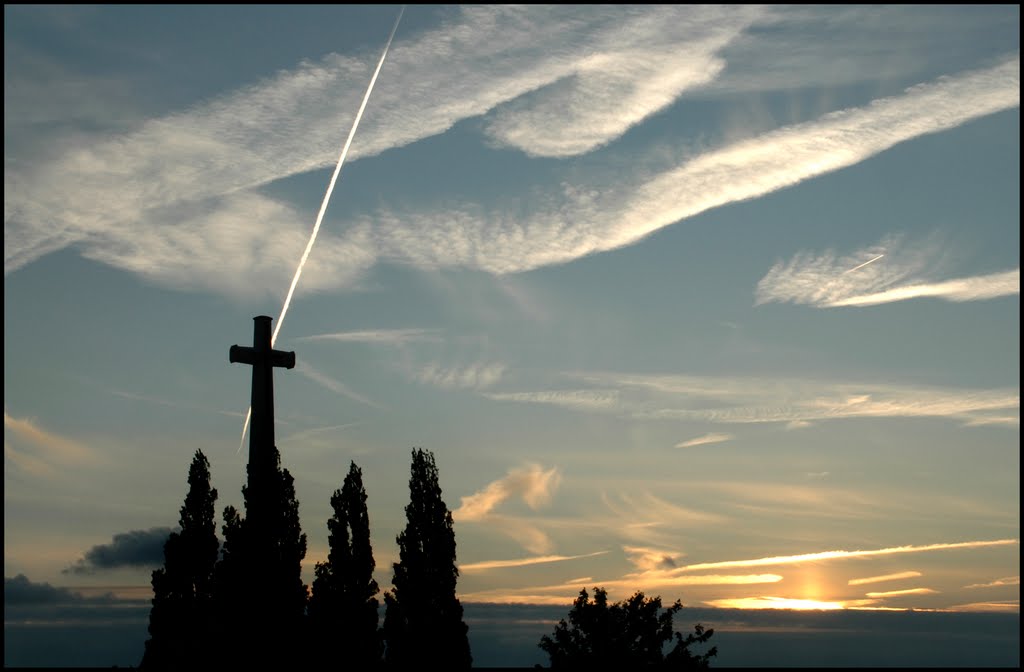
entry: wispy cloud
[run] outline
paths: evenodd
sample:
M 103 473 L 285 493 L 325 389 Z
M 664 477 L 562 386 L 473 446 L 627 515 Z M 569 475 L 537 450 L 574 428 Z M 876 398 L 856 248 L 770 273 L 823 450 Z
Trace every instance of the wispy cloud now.
M 835 610 L 872 604 L 876 601 L 874 600 L 832 601 L 824 601 L 804 599 L 797 599 L 769 596 L 756 596 L 758 597 L 726 598 L 706 601 L 705 604 L 720 608 L 745 609 L 785 609 L 808 610 Z
M 474 205 L 434 212 L 421 208 L 405 212 L 384 211 L 364 220 L 363 227 L 373 229 L 382 256 L 424 267 L 466 266 L 498 273 L 512 273 L 570 261 L 586 255 L 629 245 L 658 230 L 720 205 L 754 198 L 854 164 L 912 138 L 949 129 L 984 115 L 1019 106 L 1019 58 L 1015 57 L 993 68 L 960 74 L 911 88 L 902 95 L 875 100 L 870 105 L 833 112 L 812 121 L 789 126 L 697 155 L 675 166 L 637 171 L 637 177 L 624 183 L 563 184 L 559 191 L 536 199 L 536 211 L 519 216 Z
M 690 420 L 728 424 L 767 423 L 803 423 L 844 418 L 897 417 L 928 417 L 956 419 L 967 425 L 994 424 L 1019 424 L 1019 391 L 1009 389 L 978 390 L 899 385 L 883 383 L 834 383 L 805 379 L 670 375 L 643 375 L 593 372 L 577 373 L 564 374 L 597 385 L 618 387 L 617 405 L 598 409 L 641 419 Z
M 571 556 L 550 555 L 508 560 L 498 560 L 484 561 L 459 565 L 459 571 L 464 572 L 474 572 L 495 569 L 519 567 L 540 564 L 544 564 L 586 558 L 606 554 L 606 550 L 591 553 Z
M 295 369 L 303 375 L 331 391 L 353 400 L 370 406 L 376 408 L 382 408 L 379 404 L 354 391 L 343 383 L 321 372 L 302 360 L 297 359 Z
M 482 522 L 514 539 L 530 552 L 547 555 L 554 546 L 550 538 L 535 522 L 512 516 L 497 515 L 493 512 L 503 502 L 512 497 L 520 497 L 531 509 L 536 510 L 548 504 L 561 482 L 561 476 L 556 466 L 546 470 L 538 464 L 529 464 L 524 467 L 510 469 L 505 476 L 492 482 L 474 494 L 462 497 L 460 507 L 453 512 L 453 517 L 460 522 Z
M 858 550 L 852 551 L 840 550 L 785 556 L 780 556 L 741 560 L 699 563 L 681 567 L 674 571 L 685 572 L 730 568 L 785 565 L 853 557 L 865 557 L 962 549 L 971 549 L 1020 544 L 1018 539 L 1002 539 L 1002 540 L 941 543 L 917 546 L 910 545 L 870 550 Z
M 861 585 L 898 580 L 909 578 L 914 578 L 922 576 L 921 572 L 913 571 L 906 571 L 897 573 L 852 579 L 848 581 L 848 585 L 852 586 L 857 585 Z
M 619 397 L 618 390 L 553 390 L 548 391 L 497 393 L 486 393 L 484 396 L 497 401 L 509 401 L 525 403 L 548 404 L 578 410 L 587 410 L 610 409 L 616 407 Z
M 306 242 L 310 214 L 255 191 L 258 186 L 331 164 L 375 59 L 371 53 L 352 57 L 333 54 L 183 111 L 136 125 L 131 133 L 78 142 L 52 159 L 22 164 L 5 173 L 5 274 L 53 250 L 75 244 L 84 256 L 178 287 L 204 287 L 227 293 L 280 292 Z M 602 147 L 690 91 L 709 84 L 726 69 L 721 50 L 770 12 L 756 7 L 713 9 L 686 6 L 602 7 L 583 12 L 571 7 L 476 6 L 449 11 L 440 25 L 394 43 L 351 161 L 448 131 L 457 121 L 480 116 L 490 141 L 540 156 L 563 156 Z M 352 218 L 343 232 L 324 231 L 304 275 L 302 292 L 349 286 L 378 260 L 396 260 L 422 267 L 471 267 L 499 274 L 527 270 L 630 244 L 659 229 L 717 206 L 756 197 L 862 161 L 900 142 L 1019 105 L 1019 58 L 1014 54 L 996 67 L 953 75 L 859 107 L 838 111 L 664 165 L 661 157 L 625 181 L 584 177 L 529 200 L 527 212 L 495 211 L 473 204 L 435 210 L 421 203 Z
M 319 427 L 303 430 L 293 433 L 281 439 L 282 443 L 297 442 L 323 434 L 360 425 L 361 421 L 352 422 L 335 425 Z
M 593 585 L 606 588 L 611 596 L 617 593 L 624 596 L 636 590 L 651 591 L 662 589 L 671 589 L 682 586 L 737 586 L 778 583 L 784 577 L 773 574 L 745 575 L 721 575 L 669 576 L 659 573 L 632 574 L 623 579 L 587 581 Z M 542 604 L 569 604 L 584 585 L 578 579 L 560 584 L 514 588 L 503 588 L 460 594 L 460 598 L 467 601 Z
M 5 174 L 5 274 L 46 253 L 77 242 L 87 256 L 175 285 L 207 284 L 227 292 L 273 291 L 291 271 L 308 223 L 292 209 L 251 192 L 253 188 L 284 177 L 332 165 L 340 139 L 375 63 L 375 53 L 352 57 L 330 54 L 185 111 L 141 123 L 134 132 L 77 146 L 49 163 L 34 168 Z M 712 78 L 724 65 L 712 55 L 754 19 L 760 10 L 708 11 L 690 7 L 596 8 L 584 14 L 571 7 L 474 6 L 450 10 L 440 26 L 395 42 L 350 160 L 371 156 L 446 131 L 459 121 L 495 110 L 486 127 L 492 141 L 545 155 L 587 151 L 617 137 L 643 118 L 657 112 L 687 88 Z M 373 245 L 343 251 L 325 234 L 305 276 L 305 289 L 346 284 L 365 267 Z M 553 140 L 580 137 L 573 147 L 552 147 Z M 238 280 L 231 277 L 247 268 L 261 270 Z M 248 190 L 243 200 L 230 196 Z M 279 269 L 279 253 L 288 261 Z M 60 194 L 48 193 L 61 184 Z
M 963 604 L 951 606 L 946 610 L 951 611 L 986 612 L 1007 613 L 1015 612 L 1019 612 L 1020 608 L 1019 598 L 1014 600 L 992 601 Z
M 937 590 L 926 588 L 911 588 L 913 589 L 908 589 L 879 592 L 870 592 L 866 593 L 866 597 L 876 599 L 914 595 L 937 594 Z
M 494 362 L 490 363 L 480 362 L 465 366 L 446 367 L 435 362 L 424 366 L 414 375 L 419 382 L 447 389 L 471 389 L 478 390 L 493 386 L 500 380 L 506 368 L 504 364 Z
M 683 554 L 676 551 L 668 551 L 660 549 L 632 546 L 622 546 L 629 562 L 641 572 L 658 570 L 675 569 L 679 560 Z
M 736 437 L 726 433 L 710 433 L 705 435 L 676 444 L 675 448 L 686 448 L 717 443 L 728 441 Z
M 98 464 L 100 458 L 97 452 L 83 443 L 60 435 L 43 428 L 32 419 L 12 417 L 4 410 L 4 432 L 10 432 L 16 440 L 9 442 L 5 436 L 4 447 L 5 458 L 9 460 L 18 468 L 34 477 L 43 478 L 51 478 L 57 476 L 62 470 Z
M 402 344 L 410 342 L 435 342 L 440 340 L 440 330 L 434 329 L 386 329 L 340 332 L 299 337 L 293 339 L 299 341 L 316 341 L 325 340 L 343 342 Z
M 114 395 L 122 398 L 137 401 L 141 401 L 156 405 L 208 413 L 210 412 L 231 417 L 244 418 L 245 414 L 235 411 L 213 410 L 201 405 L 195 404 L 183 403 L 179 401 L 173 401 L 157 397 L 115 389 L 112 389 L 108 391 Z
M 546 470 L 539 464 L 530 464 L 523 468 L 512 468 L 503 478 L 493 481 L 481 490 L 471 495 L 461 498 L 461 505 L 452 515 L 460 521 L 481 520 L 502 502 L 513 496 L 520 496 L 526 504 L 535 510 L 549 503 L 554 492 L 561 482 L 561 476 L 557 467 Z
M 909 243 L 899 238 L 891 237 L 873 246 L 839 258 L 832 250 L 819 255 L 801 252 L 787 263 L 779 262 L 758 282 L 755 306 L 773 302 L 804 304 L 819 308 L 853 306 L 868 306 L 923 297 L 932 297 L 958 302 L 989 299 L 1019 294 L 1019 269 L 986 275 L 944 280 L 934 279 L 942 273 L 943 250 L 933 242 Z
M 728 521 L 727 517 L 716 513 L 685 507 L 648 492 L 633 493 L 619 492 L 611 494 L 602 493 L 601 500 L 609 512 L 595 514 L 590 520 L 592 524 L 625 543 L 623 547 L 631 564 L 660 565 L 664 567 L 682 557 L 683 553 L 671 550 L 679 541 L 681 531 L 696 527 L 720 526 Z
M 1011 586 L 1020 586 L 1020 576 L 1013 576 L 1011 577 L 1005 577 L 986 583 L 966 585 L 964 589 L 972 589 L 998 587 Z
M 580 58 L 548 85 L 497 109 L 487 121 L 486 131 L 497 143 L 515 147 L 535 156 L 564 157 L 588 152 L 607 143 L 644 119 L 668 106 L 686 91 L 710 83 L 725 69 L 726 62 L 716 54 L 762 14 L 764 10 L 755 6 L 702 7 L 700 11 L 680 12 L 666 6 L 631 11 L 622 16 L 618 27 L 595 34 L 591 53 Z M 642 45 L 636 43 L 639 35 L 645 35 L 648 41 Z

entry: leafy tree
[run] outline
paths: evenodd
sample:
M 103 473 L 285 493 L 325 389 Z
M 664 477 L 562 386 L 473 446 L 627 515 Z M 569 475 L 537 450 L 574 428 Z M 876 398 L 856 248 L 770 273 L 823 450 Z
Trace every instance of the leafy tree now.
M 189 490 L 180 511 L 179 525 L 182 531 L 171 533 L 164 546 L 165 566 L 152 572 L 153 597 L 149 629 L 151 637 L 146 643 L 144 656 L 140 666 L 146 669 L 191 669 L 204 666 L 212 625 L 213 575 L 219 548 L 214 519 L 214 505 L 219 493 L 210 485 L 210 465 L 202 450 L 197 450 L 190 466 L 188 478 Z
M 294 481 L 288 470 L 281 468 L 279 451 L 274 446 L 267 473 L 253 474 L 254 466 L 249 464 L 249 483 L 242 488 L 246 511 L 245 518 L 231 505 L 224 510 L 224 549 L 215 571 L 215 589 L 222 644 L 218 665 L 230 668 L 258 666 L 291 667 L 302 655 L 302 644 L 299 640 L 305 612 L 308 590 L 301 577 L 301 563 L 305 556 L 307 543 L 299 522 L 299 505 L 295 496 Z
M 386 608 L 383 628 L 386 645 L 385 659 L 387 663 L 409 668 L 465 669 L 471 666 L 472 660 L 462 606 L 455 594 L 458 571 L 456 564 L 456 548 L 452 516 L 441 496 L 436 464 L 432 452 L 414 448 L 412 455 L 410 486 L 410 504 L 406 507 L 407 525 L 397 539 L 400 551 L 400 562 L 394 564 L 393 591 L 384 594 Z
M 569 623 L 563 618 L 556 627 L 552 637 L 543 636 L 538 646 L 549 655 L 552 668 L 580 668 L 584 666 L 615 669 L 627 669 L 635 667 L 661 667 L 686 670 L 707 668 L 711 657 L 717 655 L 717 647 L 713 647 L 702 655 L 691 653 L 690 645 L 707 643 L 714 631 L 697 624 L 694 633 L 685 638 L 678 632 L 673 632 L 673 616 L 683 607 L 678 600 L 669 608 L 663 610 L 660 597 L 647 598 L 639 591 L 628 599 L 609 606 L 606 591 L 596 587 L 592 603 L 585 588 L 581 591 L 568 615 Z M 674 646 L 665 654 L 666 645 L 674 641 Z
M 380 663 L 383 646 L 378 631 L 378 585 L 372 576 L 375 566 L 370 539 L 370 530 L 361 471 L 353 461 L 341 489 L 334 492 L 331 502 L 334 513 L 327 523 L 329 531 L 329 554 L 326 562 L 317 563 L 308 612 L 312 638 L 311 647 L 320 664 L 327 663 L 332 658 L 341 658 L 356 669 L 366 669 Z

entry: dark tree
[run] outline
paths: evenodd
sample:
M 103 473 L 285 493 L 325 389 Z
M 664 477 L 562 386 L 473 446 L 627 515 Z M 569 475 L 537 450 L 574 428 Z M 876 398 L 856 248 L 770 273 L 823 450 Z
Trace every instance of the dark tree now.
M 209 463 L 202 451 L 197 451 L 190 466 L 188 478 L 189 490 L 180 511 L 179 525 L 182 531 L 171 533 L 164 547 L 165 566 L 152 572 L 153 597 L 149 628 L 151 638 L 146 642 L 144 656 L 140 667 L 147 669 L 194 669 L 206 666 L 213 621 L 213 575 L 219 548 L 214 519 L 214 507 L 218 494 L 211 486 Z
M 306 535 L 301 532 L 298 501 L 295 496 L 294 481 L 288 470 L 280 467 L 280 455 L 275 446 L 272 457 L 275 468 L 254 481 L 261 484 L 257 493 L 248 485 L 242 488 L 247 515 L 243 518 L 233 506 L 224 510 L 224 549 L 215 571 L 215 593 L 223 646 L 217 664 L 227 669 L 256 666 L 291 667 L 303 654 L 303 643 L 300 639 L 307 599 L 308 590 L 301 577 L 301 564 L 306 552 Z
M 416 668 L 467 669 L 472 663 L 466 625 L 463 620 L 463 607 L 455 595 L 458 573 L 452 515 L 442 498 L 434 456 L 428 451 L 413 449 L 410 484 L 410 504 L 406 507 L 407 525 L 397 539 L 400 552 L 400 562 L 394 564 L 393 592 L 384 593 L 386 608 L 383 631 L 386 644 L 385 659 L 387 663 L 410 669 Z
M 352 462 L 341 489 L 334 492 L 331 502 L 334 513 L 327 523 L 329 531 L 329 554 L 326 562 L 317 563 L 308 612 L 311 638 L 310 649 L 322 668 L 328 663 L 343 662 L 349 667 L 362 670 L 379 665 L 382 653 L 382 644 L 378 631 L 378 585 L 372 576 L 375 566 L 370 539 L 370 530 L 361 470 Z
M 628 669 L 638 667 L 660 667 L 682 670 L 706 669 L 717 650 L 716 646 L 701 655 L 690 652 L 690 645 L 707 643 L 714 631 L 697 624 L 694 633 L 685 638 L 678 632 L 673 632 L 673 616 L 683 607 L 678 600 L 669 608 L 663 610 L 660 597 L 647 598 L 639 591 L 628 599 L 609 606 L 606 590 L 595 587 L 594 601 L 590 601 L 585 588 L 581 591 L 568 615 L 569 623 L 563 618 L 556 627 L 552 637 L 543 636 L 538 646 L 549 655 L 552 668 L 573 668 Z M 667 645 L 674 641 L 674 645 L 666 652 Z

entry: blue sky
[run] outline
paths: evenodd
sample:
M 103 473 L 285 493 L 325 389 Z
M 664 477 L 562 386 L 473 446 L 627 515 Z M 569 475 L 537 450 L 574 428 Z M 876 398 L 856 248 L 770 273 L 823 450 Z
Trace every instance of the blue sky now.
M 294 477 L 309 545 L 305 570 L 326 556 L 328 501 L 354 459 L 364 472 L 380 584 L 387 588 L 403 518 L 411 447 L 433 450 L 455 519 L 463 601 L 567 604 L 583 584 L 606 585 L 617 600 L 638 589 L 701 606 L 811 606 L 1019 611 L 1019 7 L 411 6 L 406 9 L 371 95 L 275 347 L 297 352 L 297 369 L 276 372 L 277 443 Z M 192 453 L 201 448 L 211 460 L 219 507 L 240 503 L 246 455 L 237 451 L 251 383 L 247 368 L 227 363 L 228 346 L 251 343 L 253 315 L 278 317 L 327 185 L 400 7 L 5 7 L 4 574 L 76 589 L 148 587 L 150 566 L 127 549 L 175 525 Z

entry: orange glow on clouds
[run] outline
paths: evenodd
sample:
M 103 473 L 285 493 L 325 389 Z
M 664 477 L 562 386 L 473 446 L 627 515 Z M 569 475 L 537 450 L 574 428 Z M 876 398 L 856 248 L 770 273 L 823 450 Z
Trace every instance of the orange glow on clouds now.
M 852 586 L 910 578 L 916 578 L 922 576 L 921 572 L 913 571 L 907 571 L 903 572 L 855 579 L 848 580 L 848 585 Z
M 780 556 L 743 560 L 726 561 L 694 564 L 679 568 L 678 572 L 725 568 L 779 565 L 855 557 L 863 557 L 894 554 L 983 547 L 1018 544 L 1018 539 L 1003 539 L 1002 540 L 943 543 L 915 546 L 910 545 L 871 550 L 858 550 L 852 551 L 838 550 L 787 556 Z
M 913 589 L 909 589 L 880 592 L 870 592 L 865 595 L 870 598 L 883 598 L 904 596 L 911 595 L 916 595 L 935 594 L 939 591 L 927 588 L 915 588 Z
M 708 605 L 720 608 L 755 609 L 783 609 L 806 610 L 837 610 L 847 608 L 851 603 L 842 601 L 824 601 L 805 599 L 796 599 L 768 596 L 758 596 L 760 597 L 729 598 L 707 601 Z M 854 602 L 872 602 L 871 600 L 865 601 Z

